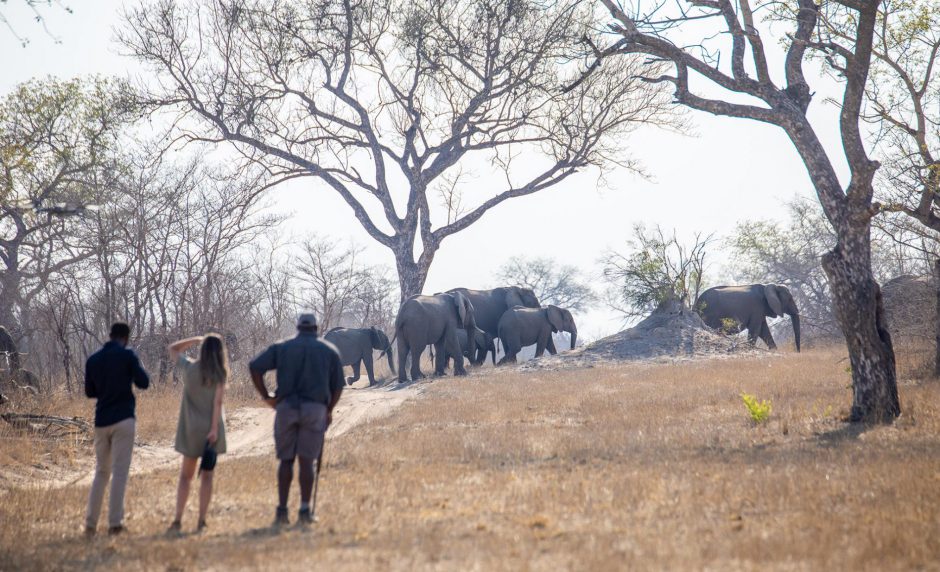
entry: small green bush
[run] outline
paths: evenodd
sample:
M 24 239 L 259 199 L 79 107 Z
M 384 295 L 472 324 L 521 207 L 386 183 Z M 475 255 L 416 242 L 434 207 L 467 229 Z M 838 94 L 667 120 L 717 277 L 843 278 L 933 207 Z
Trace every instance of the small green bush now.
M 742 392 L 741 397 L 749 413 L 752 420 L 756 423 L 764 423 L 769 417 L 772 410 L 772 403 L 768 400 L 763 400 L 759 401 L 755 396 Z

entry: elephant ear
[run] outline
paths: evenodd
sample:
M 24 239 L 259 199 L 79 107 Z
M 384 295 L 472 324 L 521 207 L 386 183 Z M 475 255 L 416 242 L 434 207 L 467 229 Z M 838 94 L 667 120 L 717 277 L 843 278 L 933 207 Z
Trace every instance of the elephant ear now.
M 518 306 L 524 306 L 523 300 L 519 292 L 518 287 L 508 287 L 506 289 L 505 302 L 508 309 Z
M 563 311 L 558 307 L 553 305 L 547 306 L 546 315 L 548 320 L 555 332 L 560 331 L 564 329 L 564 316 Z
M 764 288 L 766 300 L 773 314 L 771 317 L 775 317 L 783 314 L 783 307 L 778 292 L 778 286 L 771 284 L 767 284 Z
M 452 296 L 457 309 L 459 322 L 461 327 L 465 327 L 467 314 L 467 310 L 469 303 L 465 296 L 459 292 L 453 292 Z

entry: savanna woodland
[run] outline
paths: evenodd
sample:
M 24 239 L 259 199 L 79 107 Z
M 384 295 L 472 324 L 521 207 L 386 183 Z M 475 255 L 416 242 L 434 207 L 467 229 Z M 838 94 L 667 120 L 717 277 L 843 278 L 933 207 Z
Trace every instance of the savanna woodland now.
M 0 402 L 0 570 L 171 569 L 517 569 L 928 570 L 940 563 L 940 2 L 925 0 L 107 0 L 95 2 L 0 0 Z

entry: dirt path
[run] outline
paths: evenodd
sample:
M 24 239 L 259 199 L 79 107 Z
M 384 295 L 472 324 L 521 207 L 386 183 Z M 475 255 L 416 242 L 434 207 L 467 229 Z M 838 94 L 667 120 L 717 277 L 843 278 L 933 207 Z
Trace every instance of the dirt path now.
M 334 413 L 334 423 L 327 433 L 327 440 L 343 435 L 365 421 L 390 414 L 405 401 L 419 394 L 420 390 L 414 386 L 399 387 L 394 384 L 385 387 L 346 390 Z M 244 407 L 233 411 L 226 417 L 228 450 L 225 457 L 230 459 L 270 454 L 274 451 L 272 432 L 274 411 L 266 407 Z M 87 458 L 65 469 L 46 472 L 34 471 L 26 479 L 24 475 L 11 475 L 24 486 L 57 488 L 73 485 L 89 485 L 93 477 L 93 459 Z M 157 443 L 141 443 L 136 446 L 131 470 L 133 476 L 175 466 L 179 463 L 179 454 L 173 449 L 172 439 Z

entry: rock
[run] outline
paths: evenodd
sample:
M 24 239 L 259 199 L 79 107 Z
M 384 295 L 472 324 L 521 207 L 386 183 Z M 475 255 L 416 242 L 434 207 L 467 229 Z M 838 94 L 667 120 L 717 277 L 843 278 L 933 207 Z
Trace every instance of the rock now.
M 936 288 L 930 276 L 901 275 L 885 282 L 882 288 L 883 300 L 890 333 L 895 337 L 919 338 L 933 341 L 936 329 Z

